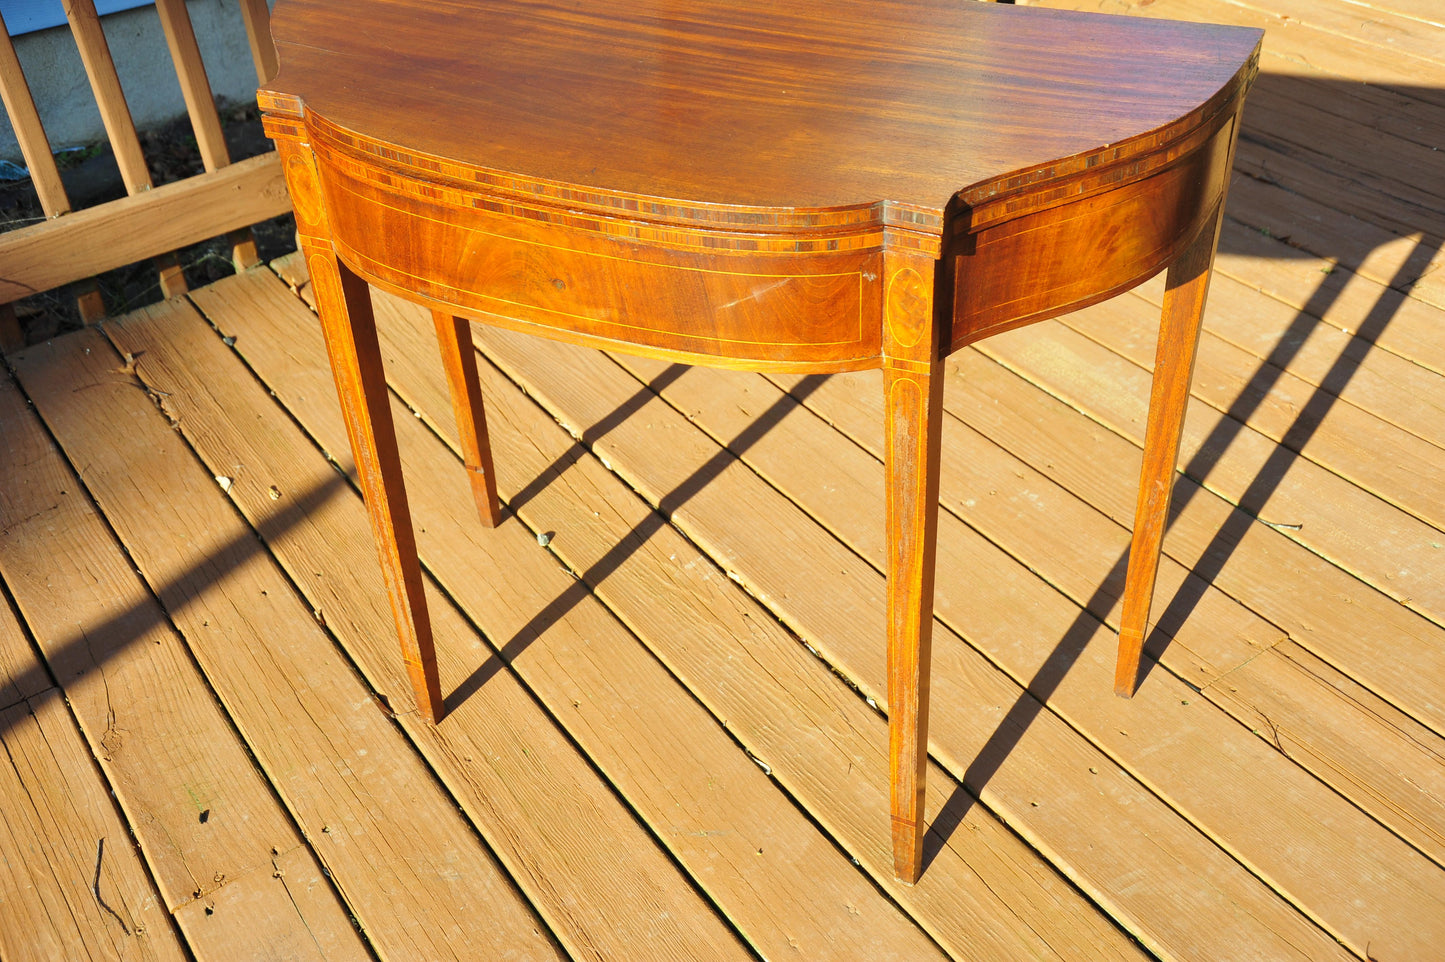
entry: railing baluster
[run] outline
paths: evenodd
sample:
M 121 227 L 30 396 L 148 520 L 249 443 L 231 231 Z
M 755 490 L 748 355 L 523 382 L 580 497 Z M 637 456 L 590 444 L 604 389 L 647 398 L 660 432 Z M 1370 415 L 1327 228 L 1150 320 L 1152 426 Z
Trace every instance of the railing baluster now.
M 3 18 L 0 13 L 0 93 L 42 208 L 47 217 L 56 217 L 69 211 L 71 207 L 52 154 L 49 142 Z
M 177 75 L 204 167 L 208 171 L 214 171 L 230 163 L 230 158 L 208 78 L 184 0 L 156 0 L 156 7 Z M 227 237 L 232 246 L 232 261 L 239 272 L 260 262 L 250 229 L 242 229 Z
M 184 0 L 156 0 L 155 5 L 176 72 L 204 167 L 208 172 L 229 164 L 230 160 L 204 65 Z
M 266 0 L 239 0 L 248 36 L 259 83 L 264 84 L 273 78 L 278 70 L 278 62 L 275 47 L 271 37 L 269 26 L 269 8 Z
M 0 15 L 0 93 L 44 214 L 52 219 L 69 212 L 71 206 L 52 153 L 50 144 L 2 15 Z M 92 323 L 105 315 L 104 305 L 96 280 L 89 278 L 76 283 L 75 290 L 78 310 L 84 323 Z M 24 340 L 12 304 L 0 305 L 0 349 L 12 349 L 21 345 Z
M 93 0 L 64 0 L 65 11 L 125 185 L 128 193 L 136 194 L 151 188 L 152 184 L 134 125 Z M 187 288 L 177 255 L 171 252 L 154 259 L 163 296 L 169 297 L 184 293 Z
M 149 257 L 160 268 L 162 292 L 169 297 L 186 290 L 176 254 L 156 255 L 156 250 L 173 250 L 209 237 L 208 226 L 230 238 L 238 269 L 258 263 L 248 224 L 280 215 L 290 208 L 275 152 L 232 165 L 185 0 L 158 0 L 158 13 L 177 72 L 206 172 L 154 191 L 134 125 L 93 0 L 64 0 L 65 11 L 129 196 L 77 212 L 72 211 L 36 107 L 2 17 L 0 21 L 0 89 L 18 141 L 30 167 L 46 219 L 0 237 L 0 258 L 8 268 L 0 282 L 0 351 L 19 343 L 21 332 L 10 301 L 69 283 L 91 288 L 79 297 L 82 316 L 87 322 L 105 317 L 103 304 L 92 274 Z M 259 76 L 269 79 L 277 61 L 269 33 L 269 10 L 265 0 L 239 0 Z

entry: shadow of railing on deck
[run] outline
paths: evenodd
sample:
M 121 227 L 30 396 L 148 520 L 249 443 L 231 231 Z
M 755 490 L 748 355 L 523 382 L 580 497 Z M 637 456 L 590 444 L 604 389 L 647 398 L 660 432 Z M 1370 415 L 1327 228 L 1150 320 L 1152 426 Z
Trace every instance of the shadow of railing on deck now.
M 153 596 L 97 623 L 86 625 L 76 634 L 43 646 L 45 665 L 34 665 L 15 678 L 20 691 L 40 691 L 57 682 L 62 689 L 87 671 L 106 662 L 155 631 L 172 632 L 183 639 L 183 634 L 175 627 L 161 600 L 183 587 L 193 597 L 208 584 L 196 584 L 194 571 L 186 571 L 167 584 L 152 584 L 139 574 L 135 576 Z M 261 521 L 256 529 L 250 529 L 216 548 L 206 559 L 219 570 L 236 567 L 267 551 L 264 542 L 277 540 L 347 488 L 347 479 L 337 473 L 324 483 L 289 500 L 285 506 Z M 0 594 L 11 598 L 14 608 L 24 614 L 26 606 L 14 598 L 8 586 L 0 583 Z M 88 501 L 95 502 L 82 478 L 78 481 Z M 10 529 L 0 529 L 1 537 Z M 108 546 L 97 550 L 113 550 Z

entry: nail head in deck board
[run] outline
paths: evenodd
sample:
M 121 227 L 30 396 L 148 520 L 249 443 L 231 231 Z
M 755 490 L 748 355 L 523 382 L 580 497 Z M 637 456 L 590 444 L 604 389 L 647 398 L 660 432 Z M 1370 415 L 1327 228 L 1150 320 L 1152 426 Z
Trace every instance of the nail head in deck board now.
M 159 605 L 116 545 L 104 521 L 21 395 L 7 379 L 0 381 L 0 449 L 26 465 L 24 483 L 0 486 L 0 567 L 108 778 L 171 911 L 208 894 L 222 882 L 271 866 L 272 848 L 292 849 L 303 841 L 221 711 Z M 329 886 L 313 900 L 314 915 L 302 918 L 291 905 L 268 917 L 267 927 L 237 930 L 218 942 L 209 931 L 187 930 L 190 946 L 199 958 L 263 955 L 244 938 L 295 939 L 306 933 L 336 947 L 334 958 L 369 958 Z M 196 815 L 200 806 L 213 813 L 203 821 Z
M 850 865 L 636 641 L 550 557 L 536 550 L 536 538 L 513 521 L 490 531 L 477 527 L 463 472 L 437 471 L 436 461 L 451 466 L 452 454 L 400 406 L 394 413 L 404 463 L 411 466 L 409 492 L 424 558 L 462 607 L 495 639 L 507 639 L 512 665 L 696 879 L 756 948 L 768 955 L 798 951 L 810 957 L 925 958 L 939 951 Z M 319 331 L 306 309 L 276 281 L 258 276 L 218 285 L 196 299 L 283 401 L 323 392 L 329 383 Z M 293 406 L 293 413 L 330 451 L 346 443 L 342 426 L 332 406 Z M 389 635 L 382 595 L 375 585 L 361 584 L 348 607 L 373 611 L 365 627 L 372 638 Z M 155 335 L 180 342 L 153 352 L 189 363 L 209 352 L 174 326 L 157 326 Z M 350 526 L 327 537 L 332 546 L 351 540 L 365 550 L 370 538 L 359 506 Z M 287 363 L 305 347 L 310 347 L 315 364 Z M 246 410 L 247 402 L 228 393 L 227 410 Z M 437 347 L 425 328 L 421 339 L 429 360 Z
M 431 958 L 460 957 L 557 956 L 532 912 L 368 693 L 247 527 L 241 523 L 215 483 L 144 394 L 114 373 L 121 359 L 97 332 L 87 330 L 26 351 L 16 360 L 22 383 L 86 481 L 188 642 L 228 710 L 379 953 Z M 101 415 L 114 429 L 103 437 L 90 430 Z
M 453 791 L 567 946 L 580 955 L 637 958 L 681 953 L 693 958 L 736 957 L 747 953 L 581 758 L 510 675 L 494 673 L 437 728 L 400 717 L 442 780 Z M 271 521 L 287 504 L 270 499 L 270 487 L 298 493 L 339 482 L 336 473 L 203 319 L 188 305 L 172 302 L 108 323 L 107 332 L 128 353 L 145 357 L 143 377 L 168 395 L 166 403 L 212 471 L 244 463 L 229 491 L 297 582 L 381 691 L 409 690 L 392 650 L 393 631 L 363 505 L 344 490 L 289 528 Z M 325 422 L 331 444 L 346 444 L 315 319 L 269 272 L 239 276 L 195 296 L 255 362 L 268 341 L 257 318 L 273 318 L 272 342 L 288 362 L 310 345 L 315 404 L 295 412 L 303 420 Z M 496 660 L 438 592 L 429 594 L 448 691 L 464 683 L 475 672 L 490 673 Z M 525 570 L 529 561 L 552 567 L 569 589 L 574 582 L 536 551 L 535 540 L 512 525 L 499 530 L 495 537 L 513 537 L 508 568 Z M 616 624 L 593 618 L 571 640 L 603 642 Z M 246 293 L 258 291 L 279 294 L 289 313 Z M 421 431 L 414 418 L 398 411 L 398 433 Z M 261 434 L 248 427 L 269 417 L 284 423 Z M 285 376 L 272 371 L 271 385 L 284 395 Z M 671 741 L 679 736 L 664 719 L 657 726 Z M 501 636 L 524 630 L 528 615 Z M 502 595 L 510 606 L 523 591 Z
M 935 636 L 935 698 L 951 710 L 938 712 L 931 741 L 935 755 L 990 805 L 1153 950 L 1221 957 L 1270 957 L 1298 952 L 1330 957 L 1345 951 L 1130 779 L 1112 778 L 1094 793 L 1062 773 L 1116 767 L 982 659 L 941 624 Z M 753 590 L 866 691 L 882 692 L 882 647 L 871 641 L 881 630 L 881 578 L 833 540 L 739 464 L 695 492 L 671 518 L 713 556 L 751 583 Z M 579 350 L 488 328 L 474 331 L 484 349 L 577 434 L 586 435 L 637 390 L 635 379 Z M 638 490 L 668 493 L 676 488 L 718 449 L 656 398 L 597 438 L 597 450 Z M 994 741 L 979 719 L 998 717 L 1001 705 L 1013 705 Z M 1163 910 L 1164 903 L 1193 905 L 1198 910 L 1186 922 Z M 1096 632 L 1099 659 L 1113 636 Z M 1036 624 L 1017 629 L 1059 638 Z M 1150 877 L 1143 889 L 1129 881 L 1143 871 Z M 1009 571 L 989 568 L 991 579 L 1008 577 Z M 793 561 L 800 556 L 811 560 L 803 571 Z M 1107 829 L 1132 823 L 1133 833 Z M 779 557 L 777 543 L 791 546 Z M 1007 611 L 1015 619 L 1030 613 Z
M 123 823 L 58 691 L 52 691 L 0 712 L 0 856 L 0 952 L 6 960 L 44 960 L 97 957 L 130 960 L 184 960 L 187 956 Z
M 1438 623 L 1445 623 L 1445 555 L 1429 546 L 1440 532 L 1305 459 L 1292 457 L 1260 433 L 1204 405 L 1194 405 L 1187 416 L 1180 451 L 1181 470 L 1253 515 L 1289 525 L 1287 536 Z M 1032 382 L 1136 442 L 1141 435 L 1149 373 L 1064 325 L 1046 322 L 1033 328 L 1028 342 L 1005 333 L 979 346 L 979 352 L 1026 374 Z
M 342 906 L 338 903 L 314 853 L 304 843 L 239 877 L 227 879 L 225 885 L 180 907 L 174 914 L 192 946 L 215 945 L 230 947 L 228 953 L 197 951 L 198 958 L 274 960 L 313 962 L 342 958 L 372 959 Z
M 1222 566 L 1209 562 L 1214 584 L 1288 632 L 1290 637 L 1438 732 L 1445 733 L 1445 710 L 1436 680 L 1445 675 L 1445 652 L 1440 643 L 1440 627 L 1300 546 L 1280 532 L 1259 523 L 1185 477 L 1176 481 L 1179 510 L 1171 525 L 1164 548 L 1183 565 L 1198 569 L 1205 551 L 1228 557 Z M 1128 489 L 1139 454 L 1137 446 L 1095 422 L 1080 419 L 1063 431 L 1050 427 L 1068 423 L 1071 408 L 979 354 L 962 354 L 947 396 L 949 409 L 1038 469 L 1044 470 L 1087 501 L 1126 524 L 1134 505 Z M 1222 533 L 1229 543 L 1214 543 Z

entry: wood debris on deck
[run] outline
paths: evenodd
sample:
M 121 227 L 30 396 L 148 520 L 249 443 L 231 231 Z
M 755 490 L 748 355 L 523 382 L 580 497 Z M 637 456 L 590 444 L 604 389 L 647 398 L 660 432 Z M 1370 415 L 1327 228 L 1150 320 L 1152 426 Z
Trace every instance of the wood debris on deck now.
M 413 712 L 302 265 L 294 256 L 9 357 L 0 395 L 0 959 L 964 959 L 1445 960 L 1445 269 L 1445 20 L 1433 0 L 1049 0 L 1048 5 L 1266 26 L 1262 72 L 1248 107 L 1194 385 L 1143 686 L 1129 702 L 1112 695 L 1113 654 L 1162 281 L 1063 319 L 987 340 L 951 359 L 941 492 L 927 870 L 916 888 L 893 881 L 887 828 L 881 391 L 878 372 L 791 378 L 681 367 L 476 328 L 505 522 L 493 531 L 476 522 L 430 325 L 414 306 L 377 294 L 377 314 L 451 715 L 434 729 Z

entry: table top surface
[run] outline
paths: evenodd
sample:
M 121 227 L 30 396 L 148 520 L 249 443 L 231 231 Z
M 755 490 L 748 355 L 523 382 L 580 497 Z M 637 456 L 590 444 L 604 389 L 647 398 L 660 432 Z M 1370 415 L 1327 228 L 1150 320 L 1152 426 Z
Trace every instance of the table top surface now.
M 481 171 L 646 198 L 745 208 L 812 210 L 890 202 L 941 213 L 956 195 L 965 205 L 1043 186 L 1105 162 L 1116 163 L 1186 136 L 1232 98 L 1258 54 L 1259 30 L 948 0 L 557 0 L 280 0 L 272 24 L 282 68 L 261 97 L 271 112 L 302 108 L 362 140 Z

